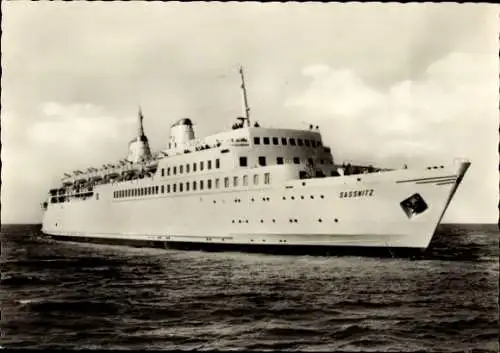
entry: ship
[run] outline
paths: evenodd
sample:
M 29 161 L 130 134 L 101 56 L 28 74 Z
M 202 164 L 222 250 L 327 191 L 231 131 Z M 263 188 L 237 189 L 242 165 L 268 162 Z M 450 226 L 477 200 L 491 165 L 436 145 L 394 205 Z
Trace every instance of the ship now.
M 43 206 L 42 234 L 57 240 L 115 244 L 190 250 L 309 254 L 356 254 L 372 256 L 413 256 L 425 253 L 446 211 L 471 163 L 465 159 L 455 159 L 448 164 L 409 168 L 405 165 L 399 169 L 381 168 L 371 165 L 337 163 L 330 148 L 324 145 L 319 127 L 311 125 L 302 129 L 268 128 L 251 121 L 243 68 L 239 68 L 244 116 L 237 117 L 231 129 L 202 138 L 196 136 L 192 119 L 184 118 L 172 123 L 167 148 L 152 153 L 144 128 L 142 111 L 139 107 L 137 135 L 130 143 L 127 157 L 116 162 L 65 173 L 57 187 L 50 189 Z

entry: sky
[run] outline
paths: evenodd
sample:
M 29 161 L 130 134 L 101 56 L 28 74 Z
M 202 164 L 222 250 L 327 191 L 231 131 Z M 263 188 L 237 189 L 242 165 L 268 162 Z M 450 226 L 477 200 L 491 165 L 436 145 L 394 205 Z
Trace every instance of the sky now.
M 230 129 L 236 117 L 242 114 L 238 65 L 244 66 L 252 119 L 266 127 L 307 128 L 309 123 L 320 126 L 324 144 L 330 146 L 337 162 L 371 163 L 383 167 L 424 167 L 428 165 L 451 163 L 457 158 L 467 158 L 473 163 L 444 217 L 443 222 L 485 223 L 498 221 L 498 167 L 499 8 L 492 4 L 271 3 L 81 2 L 2 2 L 1 155 L 2 164 L 1 207 L 2 223 L 40 223 L 42 214 L 40 207 L 51 187 L 58 186 L 62 173 L 121 160 L 127 156 L 128 142 L 135 137 L 138 105 L 142 106 L 145 130 L 153 150 L 166 149 L 171 124 L 182 117 L 194 120 L 197 136 L 204 136 Z

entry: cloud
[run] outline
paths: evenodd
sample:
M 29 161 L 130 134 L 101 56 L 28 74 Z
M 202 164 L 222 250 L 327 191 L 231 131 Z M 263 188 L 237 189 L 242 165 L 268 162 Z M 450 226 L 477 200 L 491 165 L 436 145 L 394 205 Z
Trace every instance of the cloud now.
M 457 158 L 467 158 L 472 161 L 472 166 L 457 196 L 458 201 L 452 205 L 447 219 L 494 219 L 498 193 L 497 152 L 498 137 L 497 132 L 498 77 L 497 58 L 476 53 L 466 53 L 454 52 L 430 65 L 421 80 L 396 82 L 385 91 L 380 91 L 366 84 L 353 70 L 337 69 L 324 65 L 314 65 L 304 68 L 302 72 L 310 81 L 306 89 L 284 102 L 288 110 L 299 110 L 301 117 L 321 126 L 324 142 L 334 147 L 334 156 L 338 161 L 350 161 L 398 167 L 405 163 L 415 167 L 453 162 Z
M 446 158 L 452 158 L 454 153 L 463 152 L 459 146 L 462 135 L 470 135 L 469 127 L 478 125 L 478 121 L 489 122 L 495 118 L 492 108 L 496 99 L 494 88 L 496 82 L 495 75 L 497 71 L 494 58 L 478 54 L 452 53 L 444 58 L 430 65 L 423 80 L 417 81 L 407 80 L 395 83 L 385 92 L 374 89 L 364 82 L 354 71 L 346 69 L 337 69 L 323 65 L 313 65 L 303 69 L 303 75 L 310 79 L 309 86 L 302 92 L 288 99 L 284 105 L 290 110 L 298 109 L 308 120 L 324 126 L 324 136 L 335 144 L 342 145 L 345 153 L 368 153 L 388 162 L 386 156 L 399 156 L 401 160 L 408 153 Z
M 121 119 L 104 114 L 103 108 L 88 103 L 74 104 L 66 105 L 54 102 L 47 102 L 41 105 L 42 118 L 27 128 L 27 136 L 33 144 L 55 144 L 79 150 L 84 150 L 110 141 L 119 139 L 124 128 L 132 132 L 133 119 Z

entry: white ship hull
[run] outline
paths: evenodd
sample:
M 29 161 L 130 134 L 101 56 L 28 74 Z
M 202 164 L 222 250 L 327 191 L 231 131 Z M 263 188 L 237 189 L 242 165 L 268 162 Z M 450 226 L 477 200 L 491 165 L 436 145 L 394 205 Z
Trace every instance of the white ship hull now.
M 283 250 L 331 249 L 331 253 L 345 249 L 370 249 L 377 248 L 390 254 L 399 249 L 424 250 L 429 246 L 435 231 L 470 163 L 433 169 L 413 170 L 406 169 L 386 172 L 288 181 L 282 184 L 272 184 L 254 188 L 250 187 L 172 194 L 159 194 L 130 199 L 114 199 L 111 194 L 118 188 L 117 184 L 96 185 L 95 191 L 101 197 L 50 204 L 44 214 L 42 231 L 59 239 L 87 241 L 132 243 L 182 248 L 230 249 L 237 248 L 250 251 Z M 406 212 L 401 202 L 417 193 L 426 204 L 425 210 L 413 215 Z M 130 186 L 161 184 L 155 177 L 149 180 L 141 179 L 130 181 Z

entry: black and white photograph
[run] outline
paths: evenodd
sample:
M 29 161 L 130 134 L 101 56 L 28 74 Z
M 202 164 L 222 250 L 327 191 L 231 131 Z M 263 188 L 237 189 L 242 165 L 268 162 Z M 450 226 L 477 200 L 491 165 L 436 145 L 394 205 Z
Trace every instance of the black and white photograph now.
M 500 7 L 492 3 L 397 3 L 93 1 L 67 2 L 2 1 L 1 30 L 1 164 L 0 349 L 41 349 L 392 352 L 499 352 L 499 73 Z

